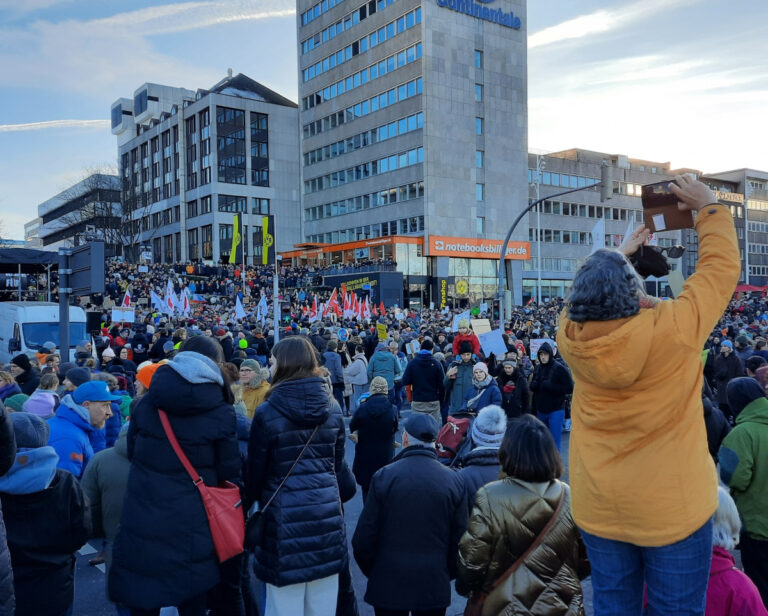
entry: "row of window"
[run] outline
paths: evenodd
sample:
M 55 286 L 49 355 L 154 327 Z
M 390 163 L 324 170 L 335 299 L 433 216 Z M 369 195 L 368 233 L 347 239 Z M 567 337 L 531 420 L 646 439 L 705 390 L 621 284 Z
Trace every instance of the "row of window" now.
M 377 30 L 355 41 L 303 70 L 302 75 L 304 83 L 340 65 L 358 55 L 363 53 L 401 33 L 421 23 L 421 8 L 417 8 L 403 15 Z
M 756 222 L 748 222 L 748 231 L 768 233 L 768 223 Z
M 563 258 L 541 257 L 541 267 L 542 271 L 559 272 L 574 272 L 578 270 L 579 266 L 579 260 L 575 259 Z M 524 261 L 523 266 L 524 271 L 537 271 L 537 259 L 534 258 Z
M 641 215 L 640 210 L 631 210 L 614 207 L 607 207 L 546 200 L 539 205 L 539 209 L 541 213 L 569 216 L 574 216 L 590 218 L 603 218 L 607 220 L 624 221 L 634 218 L 639 220 Z
M 302 13 L 301 18 L 302 22 L 302 26 L 306 25 L 312 22 L 312 21 L 342 2 L 344 0 L 322 0 L 306 11 Z
M 768 276 L 768 266 L 757 266 L 749 265 L 749 276 Z
M 332 39 L 337 35 L 347 30 L 380 10 L 379 3 L 383 9 L 397 0 L 380 0 L 377 4 L 376 0 L 370 0 L 351 12 L 335 23 L 318 32 L 301 42 L 302 54 L 307 53 Z
M 768 245 L 764 244 L 753 244 L 748 244 L 748 249 L 750 254 L 757 254 L 768 255 Z
M 599 183 L 599 178 L 588 177 L 543 171 L 540 178 L 540 183 L 553 186 L 558 186 L 568 188 L 581 188 L 593 185 Z M 528 169 L 528 184 L 535 184 L 536 174 L 536 169 Z
M 307 166 L 348 153 L 409 132 L 419 129 L 423 127 L 423 112 L 406 117 L 355 135 L 343 140 L 313 150 L 304 154 L 304 165 Z
M 305 236 L 305 242 L 320 243 L 337 243 L 395 235 L 401 235 L 424 232 L 424 216 L 413 217 L 351 228 L 343 230 Z
M 361 70 L 302 99 L 303 110 L 307 110 L 328 101 L 351 90 L 383 76 L 422 57 L 422 44 L 419 42 Z
M 748 199 L 748 208 L 756 210 L 768 210 L 768 201 L 751 199 Z
M 420 181 L 349 198 L 334 202 L 312 207 L 305 209 L 305 221 L 313 221 L 342 215 L 423 197 L 424 193 L 424 181 Z
M 417 164 L 423 162 L 423 147 L 419 147 L 394 155 L 385 157 L 342 170 L 307 180 L 303 183 L 305 194 L 309 194 L 371 177 Z
M 350 122 L 383 108 L 421 93 L 423 89 L 423 82 L 421 77 L 413 80 L 349 107 L 343 110 L 309 123 L 303 126 L 303 138 L 308 138 Z

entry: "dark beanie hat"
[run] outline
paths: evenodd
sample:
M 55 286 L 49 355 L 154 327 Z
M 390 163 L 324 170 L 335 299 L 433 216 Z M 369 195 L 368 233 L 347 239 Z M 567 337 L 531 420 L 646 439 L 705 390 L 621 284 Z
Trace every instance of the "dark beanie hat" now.
M 91 373 L 89 369 L 84 367 L 78 367 L 72 369 L 67 372 L 66 377 L 71 383 L 77 387 L 91 380 Z
M 472 353 L 473 351 L 471 343 L 465 340 L 460 343 L 459 348 L 459 354 L 468 353 Z
M 16 412 L 11 414 L 11 420 L 13 425 L 16 443 L 19 448 L 25 448 L 29 449 L 42 447 L 47 444 L 49 436 L 49 427 L 47 422 L 38 416 L 24 412 Z
M 728 383 L 726 392 L 729 406 L 735 417 L 739 414 L 743 409 L 755 400 L 765 397 L 765 391 L 756 379 L 749 377 L 740 377 L 732 380 Z
M 31 370 L 31 364 L 29 358 L 26 354 L 20 354 L 12 358 L 11 363 L 14 364 L 26 372 Z

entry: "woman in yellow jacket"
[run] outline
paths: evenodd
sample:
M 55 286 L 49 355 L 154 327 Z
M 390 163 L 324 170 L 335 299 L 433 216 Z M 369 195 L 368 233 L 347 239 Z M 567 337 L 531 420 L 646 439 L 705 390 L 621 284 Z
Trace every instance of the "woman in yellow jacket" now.
M 256 408 L 263 402 L 270 387 L 268 380 L 269 376 L 269 371 L 263 368 L 256 360 L 250 359 L 246 359 L 240 364 L 239 373 L 240 379 L 239 383 L 242 387 L 242 399 L 245 405 L 246 409 L 245 413 L 249 420 L 253 418 Z
M 642 283 L 623 253 L 601 249 L 590 256 L 576 274 L 557 335 L 558 348 L 572 370 L 574 382 L 570 460 L 573 517 L 582 532 L 592 569 L 595 616 L 641 614 L 644 583 L 648 590 L 649 614 L 703 615 L 712 547 L 712 517 L 718 505 L 716 470 L 708 451 L 701 397 L 702 377 L 701 349 L 726 307 L 740 275 L 740 258 L 731 211 L 719 204 L 709 187 L 687 176 L 677 176 L 671 189 L 680 201 L 678 208 L 697 212 L 695 227 L 699 237 L 699 258 L 695 273 L 685 282 L 682 294 L 675 301 L 654 302 L 644 294 Z M 625 254 L 632 253 L 647 240 L 648 230 L 639 229 L 622 248 Z

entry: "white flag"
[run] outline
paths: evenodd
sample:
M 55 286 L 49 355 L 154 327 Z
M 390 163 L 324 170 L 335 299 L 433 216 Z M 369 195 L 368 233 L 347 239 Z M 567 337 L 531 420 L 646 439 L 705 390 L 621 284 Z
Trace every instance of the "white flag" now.
M 236 303 L 235 314 L 236 319 L 246 319 L 246 313 L 241 302 L 239 294 L 236 299 Z
M 268 307 L 266 295 L 262 294 L 261 298 L 257 307 L 257 320 L 258 318 L 261 322 L 263 328 L 265 321 L 268 314 Z
M 164 303 L 162 298 L 153 290 L 151 290 L 151 305 L 159 312 L 163 312 L 164 308 Z
M 182 293 L 181 308 L 182 314 L 186 317 L 190 316 L 191 308 L 189 301 L 189 293 L 187 288 L 183 288 Z
M 592 249 L 590 254 L 600 249 L 605 248 L 605 223 L 604 219 L 599 219 L 595 225 L 592 231 Z

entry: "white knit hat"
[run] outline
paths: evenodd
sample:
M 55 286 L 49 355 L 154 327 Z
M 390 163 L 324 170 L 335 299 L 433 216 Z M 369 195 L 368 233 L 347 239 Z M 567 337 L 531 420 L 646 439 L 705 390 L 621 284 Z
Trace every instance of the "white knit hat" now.
M 489 405 L 480 410 L 472 425 L 471 437 L 475 447 L 487 447 L 496 448 L 500 447 L 502 441 L 507 427 L 507 420 L 506 415 L 503 409 L 496 405 Z

